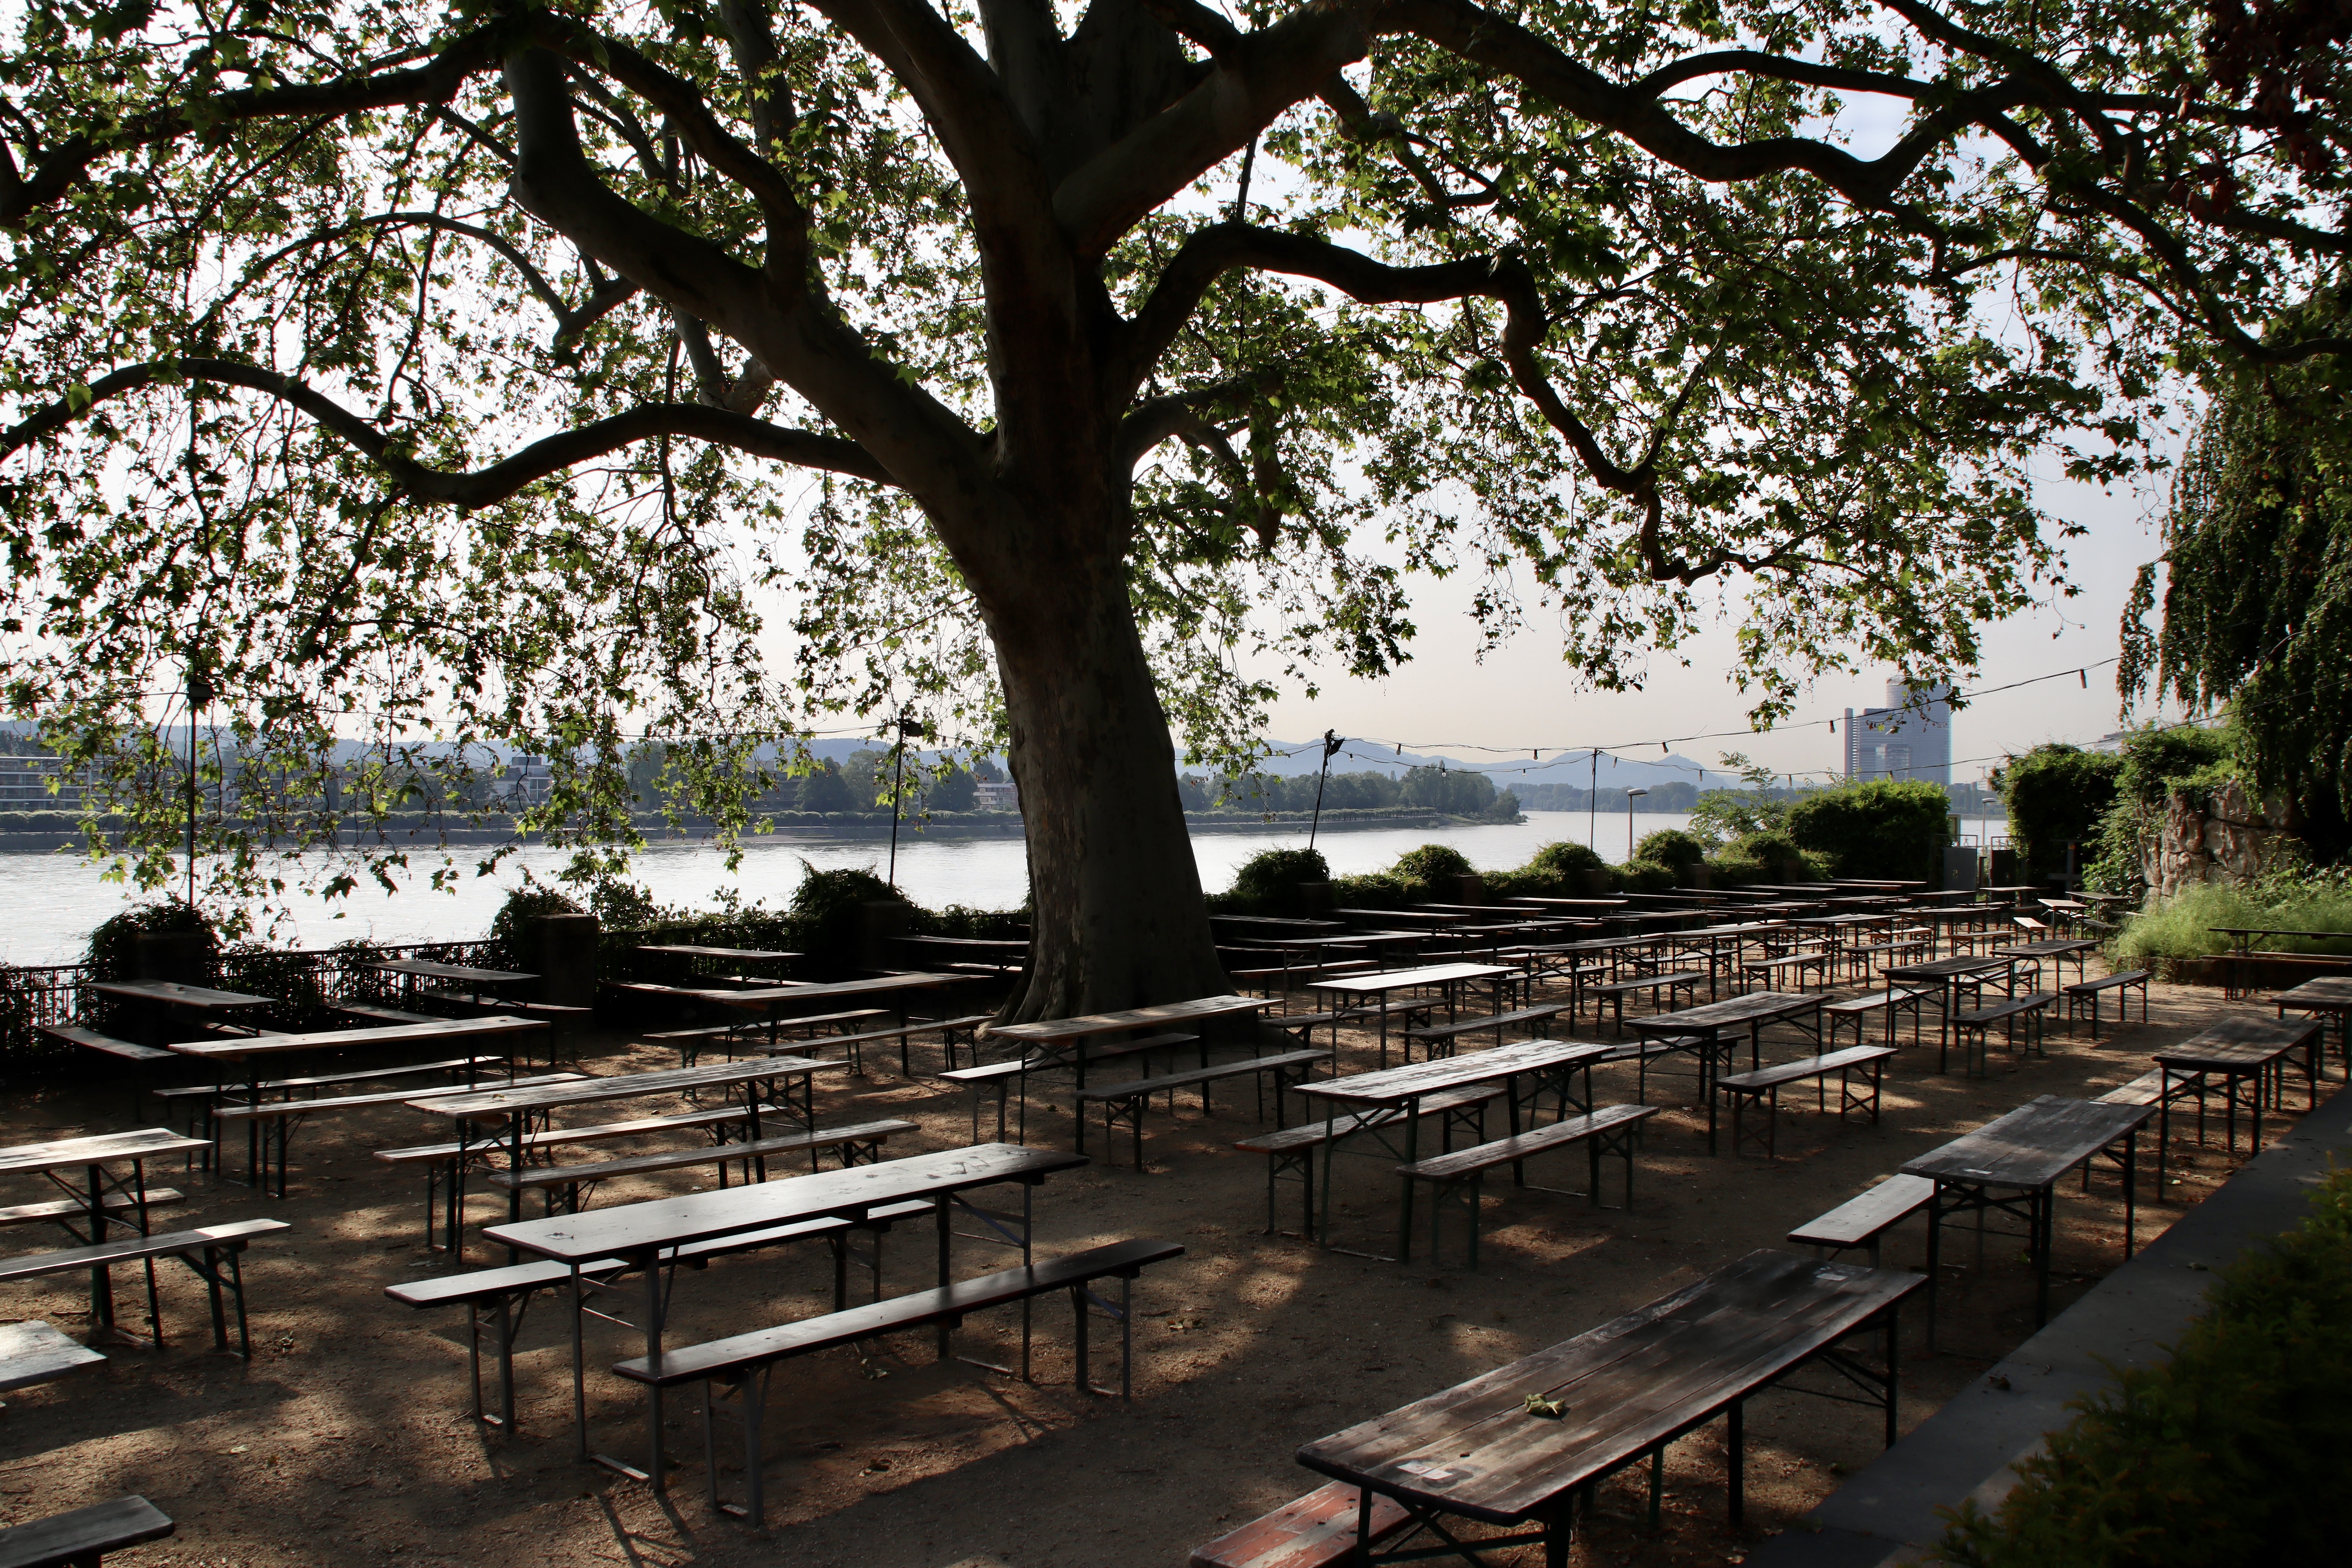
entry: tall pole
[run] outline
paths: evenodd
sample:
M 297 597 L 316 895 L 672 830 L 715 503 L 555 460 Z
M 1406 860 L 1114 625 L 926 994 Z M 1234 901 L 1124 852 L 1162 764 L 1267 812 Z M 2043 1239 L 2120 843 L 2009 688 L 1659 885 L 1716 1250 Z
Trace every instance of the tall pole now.
M 198 804 L 198 713 L 212 703 L 215 696 L 199 658 L 190 656 L 186 688 L 190 735 L 187 763 L 187 838 L 186 901 L 192 910 L 195 906 L 195 869 Z
M 888 880 L 891 887 L 896 889 L 895 866 L 899 826 L 902 812 L 904 750 L 909 733 L 919 736 L 925 733 L 925 728 L 908 718 L 904 709 L 894 721 L 898 735 L 894 747 L 893 816 L 890 845 Z
M 1597 854 L 1597 767 L 1598 749 L 1591 751 L 1588 794 L 1588 845 L 1594 847 Z
M 1627 841 L 1628 848 L 1627 864 L 1631 864 L 1633 858 L 1634 831 L 1634 802 L 1637 797 L 1645 796 L 1648 792 L 1642 788 L 1629 788 L 1626 792 L 1627 819 Z
M 1331 758 L 1345 742 L 1328 728 L 1322 741 L 1323 751 L 1317 794 L 1310 825 L 1309 849 L 1313 848 L 1319 826 L 1319 814 Z

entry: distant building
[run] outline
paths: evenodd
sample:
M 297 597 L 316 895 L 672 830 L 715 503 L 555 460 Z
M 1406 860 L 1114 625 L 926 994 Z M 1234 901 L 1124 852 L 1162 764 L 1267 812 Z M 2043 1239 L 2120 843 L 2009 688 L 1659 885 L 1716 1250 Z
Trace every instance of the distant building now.
M 1019 811 L 1017 785 L 1011 782 L 974 782 L 975 805 L 977 809 L 993 811 Z
M 493 777 L 488 787 L 490 795 L 513 808 L 533 807 L 544 805 L 552 794 L 552 773 L 544 758 L 517 754 Z
M 1897 680 L 1887 682 L 1887 707 L 1845 710 L 1843 771 L 1849 780 L 1860 782 L 1874 778 L 1924 781 L 1948 787 L 1951 782 L 1951 725 L 1948 686 L 1914 688 Z
M 79 809 L 82 803 L 82 791 L 77 779 L 63 773 L 63 761 L 53 755 L 10 755 L 0 758 L 0 809 L 14 811 Z M 50 794 L 49 782 L 63 775 L 63 782 L 57 795 Z

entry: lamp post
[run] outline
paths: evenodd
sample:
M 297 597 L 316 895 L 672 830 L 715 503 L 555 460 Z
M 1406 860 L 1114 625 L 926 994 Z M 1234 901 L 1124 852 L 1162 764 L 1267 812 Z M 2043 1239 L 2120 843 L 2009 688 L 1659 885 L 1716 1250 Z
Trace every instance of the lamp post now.
M 1321 766 L 1311 823 L 1308 847 L 1313 848 L 1319 826 L 1319 813 L 1331 759 L 1346 742 L 1343 738 L 1337 737 L 1334 731 L 1328 729 L 1321 742 L 1322 749 Z
M 1635 799 L 1646 796 L 1648 791 L 1644 788 L 1629 788 L 1626 792 L 1627 802 L 1628 864 L 1633 859 L 1634 828 L 1633 821 Z
M 195 870 L 199 796 L 198 766 L 198 725 L 200 713 L 212 705 L 216 696 L 203 661 L 192 654 L 188 665 L 186 689 L 190 732 L 186 781 L 187 836 L 186 900 L 192 911 L 195 906 Z
M 921 738 L 927 735 L 927 729 L 922 723 L 910 718 L 904 709 L 893 721 L 898 736 L 894 748 L 893 818 L 891 834 L 888 879 L 889 885 L 895 889 L 895 861 L 903 802 L 903 765 L 906 742 L 909 737 Z

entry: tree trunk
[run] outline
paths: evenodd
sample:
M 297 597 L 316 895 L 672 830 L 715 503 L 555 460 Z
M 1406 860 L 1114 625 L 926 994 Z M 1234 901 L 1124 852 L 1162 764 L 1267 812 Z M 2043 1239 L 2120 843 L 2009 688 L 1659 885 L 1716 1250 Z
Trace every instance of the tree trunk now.
M 1173 750 L 1118 562 L 1088 571 L 1066 562 L 1034 575 L 1017 608 L 989 615 L 1010 726 L 1009 760 L 1024 812 L 1034 913 L 1030 970 L 1024 991 L 1008 1005 L 1006 1022 L 1028 1021 L 1122 1009 L 1223 993 L 1232 988 L 1214 951 L 1176 781 Z

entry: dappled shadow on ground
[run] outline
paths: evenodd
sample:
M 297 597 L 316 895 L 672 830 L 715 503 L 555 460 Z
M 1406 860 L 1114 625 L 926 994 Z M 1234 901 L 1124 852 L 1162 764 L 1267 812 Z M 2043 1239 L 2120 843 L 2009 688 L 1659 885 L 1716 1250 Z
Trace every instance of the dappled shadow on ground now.
M 413 1111 L 377 1110 L 301 1132 L 288 1200 L 164 1172 L 193 1196 L 172 1224 L 278 1214 L 296 1228 L 257 1244 L 248 1260 L 257 1353 L 251 1365 L 210 1352 L 201 1286 L 176 1266 L 163 1274 L 170 1346 L 117 1349 L 90 1374 L 12 1395 L 0 1422 L 0 1523 L 137 1489 L 180 1521 L 180 1535 L 125 1561 L 276 1567 L 431 1561 L 938 1568 L 966 1562 L 1015 1568 L 1181 1564 L 1188 1548 L 1312 1486 L 1292 1457 L 1298 1445 L 1574 1334 L 1765 1245 L 1926 1150 L 2039 1093 L 2091 1094 L 2144 1070 L 2147 1052 L 2221 1009 L 2217 995 L 2157 988 L 2153 1022 L 2090 1042 L 2053 1036 L 2047 1058 L 1995 1058 L 1989 1079 L 1936 1076 L 1931 1046 L 1895 1062 L 1881 1126 L 1816 1117 L 1792 1098 L 1776 1162 L 1705 1153 L 1702 1117 L 1678 1107 L 1650 1123 L 1633 1212 L 1490 1184 L 1481 1271 L 1421 1259 L 1402 1267 L 1265 1235 L 1263 1160 L 1229 1147 L 1255 1127 L 1239 1096 L 1204 1122 L 1192 1106 L 1150 1120 L 1147 1172 L 1096 1165 L 1048 1180 L 1036 1203 L 1042 1248 L 1053 1252 L 1137 1235 L 1182 1241 L 1189 1254 L 1139 1283 L 1135 1403 L 1088 1397 L 1072 1388 L 1067 1307 L 1058 1297 L 1037 1304 L 1034 1384 L 933 1360 L 929 1334 L 900 1336 L 865 1363 L 845 1352 L 783 1365 L 771 1388 L 765 1531 L 712 1514 L 694 1394 L 669 1401 L 674 1482 L 667 1497 L 578 1462 L 569 1425 L 570 1353 L 562 1314 L 542 1298 L 522 1333 L 520 1434 L 479 1430 L 467 1411 L 461 1313 L 417 1314 L 384 1298 L 383 1287 L 445 1267 L 418 1245 L 421 1195 L 367 1152 L 434 1135 Z M 1992 1239 L 1983 1258 L 1956 1240 L 1943 1294 L 1945 1354 L 1908 1353 L 1905 1424 L 1916 1421 L 2032 1331 L 2032 1289 L 2013 1240 Z M 1856 1408 L 1772 1394 L 1752 1405 L 1749 1535 L 1778 1528 L 1877 1452 L 1875 1418 Z M 1604 1486 L 1581 1563 L 1719 1562 L 1741 1549 L 1725 1520 L 1720 1426 L 1674 1447 L 1661 1536 L 1647 1534 L 1641 1475 Z M 673 1343 L 808 1315 L 829 1304 L 832 1264 L 821 1245 L 722 1260 L 678 1280 Z M 901 1115 L 921 1125 L 893 1154 L 964 1142 L 965 1101 L 877 1060 L 872 1079 L 830 1075 L 819 1095 L 824 1121 Z M 2121 1260 L 2121 1209 L 2112 1177 L 2060 1191 L 2058 1308 Z M 604 1369 L 641 1348 L 625 1328 L 596 1323 L 587 1332 L 591 1427 L 598 1447 L 641 1454 L 641 1401 Z M 26 1098 L 8 1107 L 0 1142 L 124 1125 L 120 1091 Z M 1396 1187 L 1387 1162 L 1342 1161 L 1334 1215 L 1344 1233 L 1381 1250 L 1391 1243 Z M 87 1295 L 79 1279 L 5 1289 L 0 1318 L 44 1318 L 78 1336 L 87 1330 Z M 961 1345 L 985 1360 L 1016 1349 L 1017 1311 L 972 1322 Z M 890 1238 L 891 1289 L 925 1283 L 929 1233 Z M 2189 1158 L 2176 1196 L 2194 1199 L 2235 1165 L 2216 1142 Z M 651 1047 L 593 1041 L 593 1071 L 672 1065 Z M 1033 1108 L 1032 1142 L 1067 1142 L 1069 1115 Z M 1890 1244 L 1889 1266 L 1916 1267 L 1922 1250 L 1916 1221 Z M 1579 1186 L 1584 1162 L 1572 1152 L 1534 1180 Z M 690 1184 L 675 1178 L 598 1194 L 600 1205 Z M 1600 1099 L 1632 1099 L 1632 1080 L 1602 1074 Z M 2178 1211 L 2142 1207 L 2143 1240 Z M 958 1254 L 968 1271 L 1000 1265 L 975 1247 Z M 730 1495 L 741 1485 L 731 1449 L 720 1456 Z M 1665 1083 L 1654 1101 L 1687 1098 L 1687 1079 Z

